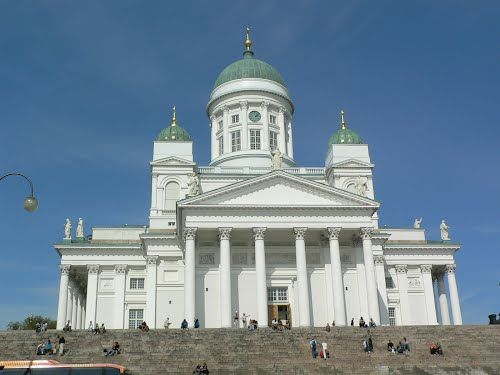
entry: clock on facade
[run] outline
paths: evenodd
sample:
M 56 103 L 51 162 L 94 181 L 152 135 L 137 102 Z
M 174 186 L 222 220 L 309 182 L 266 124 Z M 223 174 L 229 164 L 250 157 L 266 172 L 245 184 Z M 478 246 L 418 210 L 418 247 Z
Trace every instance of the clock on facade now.
M 251 111 L 249 114 L 249 118 L 252 122 L 256 122 L 260 120 L 261 118 L 261 114 L 257 111 Z

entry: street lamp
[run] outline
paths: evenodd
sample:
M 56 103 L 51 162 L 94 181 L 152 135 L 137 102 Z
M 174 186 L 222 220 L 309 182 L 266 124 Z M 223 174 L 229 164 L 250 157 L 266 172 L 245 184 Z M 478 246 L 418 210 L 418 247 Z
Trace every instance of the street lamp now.
M 24 209 L 30 212 L 36 211 L 39 205 L 37 198 L 34 195 L 34 190 L 32 182 L 29 178 L 22 174 L 18 173 L 9 173 L 0 177 L 0 181 L 5 178 L 11 176 L 19 176 L 24 178 L 30 184 L 31 192 L 30 196 L 26 197 L 24 201 Z

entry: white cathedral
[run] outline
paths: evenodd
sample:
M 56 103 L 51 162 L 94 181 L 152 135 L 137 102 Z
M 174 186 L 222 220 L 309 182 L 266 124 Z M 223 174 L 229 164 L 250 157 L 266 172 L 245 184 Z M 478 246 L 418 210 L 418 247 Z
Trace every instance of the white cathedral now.
M 196 318 L 205 328 L 226 328 L 234 326 L 233 316 L 245 314 L 264 328 L 274 317 L 293 327 L 325 326 L 329 322 L 343 327 L 362 317 L 379 325 L 410 325 L 463 324 L 455 274 L 455 253 L 461 246 L 448 241 L 446 225 L 440 241 L 428 241 L 418 219 L 412 228 L 378 227 L 378 207 L 372 178 L 374 165 L 370 158 L 368 145 L 347 125 L 342 111 L 338 130 L 328 141 L 325 167 L 298 167 L 294 159 L 292 122 L 294 106 L 282 76 L 274 67 L 254 57 L 248 31 L 243 58 L 227 66 L 218 76 L 206 108 L 211 130 L 211 161 L 209 166 L 198 165 L 193 159 L 193 141 L 177 121 L 175 112 L 170 126 L 162 130 L 154 142 L 151 170 L 151 205 L 148 226 L 93 227 L 91 236 L 84 237 L 81 219 L 74 239 L 71 235 L 71 222 L 67 221 L 65 238 L 54 246 L 61 258 L 61 269 L 57 324 L 60 330 L 68 320 L 74 329 L 83 329 L 96 322 L 115 329 L 134 328 L 144 321 L 152 328 L 162 328 L 167 318 L 176 329 L 185 318 L 191 327 Z

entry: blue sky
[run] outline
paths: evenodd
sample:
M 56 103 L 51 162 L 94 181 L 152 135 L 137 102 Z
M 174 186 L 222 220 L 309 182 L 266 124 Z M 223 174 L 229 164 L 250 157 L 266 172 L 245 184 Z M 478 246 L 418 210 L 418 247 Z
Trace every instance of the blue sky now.
M 488 314 L 498 312 L 500 297 L 498 254 L 500 248 L 499 189 L 500 47 L 500 3 L 493 1 L 257 1 L 181 1 L 1 1 L 0 24 L 0 172 L 21 171 L 32 177 L 41 208 L 33 215 L 22 210 L 22 202 L 28 191 L 22 179 L 6 179 L 0 183 L 0 227 L 2 259 L 0 263 L 0 326 L 33 312 L 56 316 L 59 278 L 58 257 L 51 245 L 62 238 L 65 217 L 86 219 L 87 233 L 92 225 L 146 224 L 150 200 L 149 164 L 154 136 L 170 122 L 172 104 L 178 107 L 178 120 L 193 136 L 196 161 L 203 166 L 209 163 L 209 130 L 205 107 L 216 76 L 227 65 L 240 57 L 243 50 L 244 26 L 251 25 L 255 55 L 275 66 L 284 76 L 296 106 L 293 123 L 295 159 L 302 166 L 323 166 L 328 138 L 338 126 L 338 112 L 344 108 L 348 124 L 369 144 L 375 167 L 376 198 L 382 203 L 380 225 L 410 226 L 415 216 L 424 216 L 423 224 L 430 239 L 439 239 L 438 225 L 442 217 L 449 221 L 452 239 L 464 245 L 457 255 L 457 277 L 465 323 L 485 323 Z

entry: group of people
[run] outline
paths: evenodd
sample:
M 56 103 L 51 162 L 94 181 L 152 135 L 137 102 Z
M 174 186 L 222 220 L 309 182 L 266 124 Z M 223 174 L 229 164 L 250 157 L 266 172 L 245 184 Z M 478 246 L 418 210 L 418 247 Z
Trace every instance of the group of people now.
M 407 354 L 410 352 L 410 347 L 409 342 L 406 337 L 403 337 L 403 339 L 399 341 L 399 342 L 396 348 L 390 339 L 387 345 L 387 350 L 392 353 Z
M 146 322 L 144 320 L 138 327 L 138 329 L 142 331 L 143 332 L 148 332 L 150 329 Z
M 188 329 L 188 323 L 186 319 L 184 319 L 181 324 L 181 329 Z M 200 327 L 200 323 L 198 319 L 196 318 L 195 317 L 194 324 L 194 328 L 197 329 Z M 166 328 L 168 328 L 167 326 Z
M 102 325 L 100 327 L 97 321 L 95 324 L 95 326 L 91 320 L 88 327 L 88 331 L 91 332 L 96 335 L 99 334 L 104 334 L 106 333 L 106 329 L 104 323 L 100 324 Z
M 286 329 L 289 330 L 291 328 L 289 323 L 287 320 L 286 324 L 283 324 L 282 320 L 280 320 L 275 318 L 272 320 L 271 327 L 274 330 L 282 331 Z
M 37 322 L 35 328 L 35 332 L 38 333 L 42 333 L 46 332 L 48 327 L 48 323 L 46 322 L 43 323 Z
M 41 343 L 37 346 L 36 355 L 53 355 L 58 354 L 62 356 L 65 352 L 65 344 L 66 342 L 64 336 L 57 335 L 56 339 L 53 343 L 49 337 L 46 342 Z
M 203 364 L 204 365 L 197 365 L 195 371 L 194 369 L 193 374 L 203 374 L 208 375 L 209 373 L 208 367 L 205 361 Z
M 309 344 L 311 348 L 311 352 L 312 358 L 316 359 L 318 356 L 322 359 L 326 360 L 331 357 L 330 356 L 330 352 L 329 354 L 327 343 L 325 342 L 322 343 L 321 349 L 318 353 L 318 343 L 315 338 L 312 338 Z
M 364 317 L 360 317 L 358 324 L 360 325 L 358 326 L 364 328 L 373 327 L 371 328 L 376 327 L 376 324 L 372 318 L 369 319 L 369 323 L 367 324 L 363 318 Z M 350 325 L 353 326 L 354 326 L 354 318 L 352 318 L 351 321 Z

